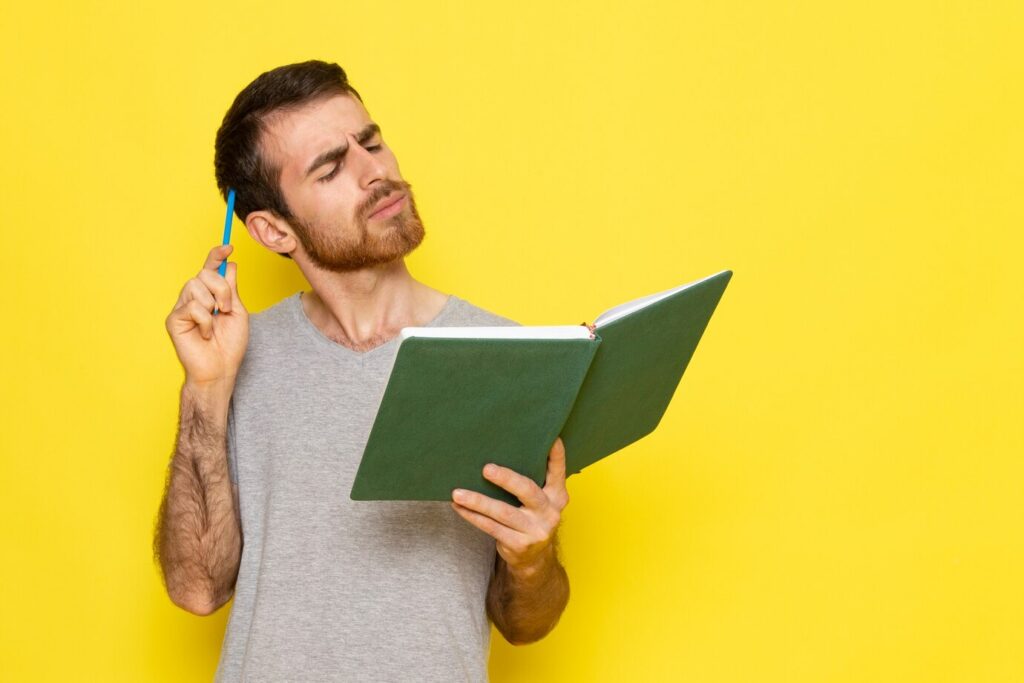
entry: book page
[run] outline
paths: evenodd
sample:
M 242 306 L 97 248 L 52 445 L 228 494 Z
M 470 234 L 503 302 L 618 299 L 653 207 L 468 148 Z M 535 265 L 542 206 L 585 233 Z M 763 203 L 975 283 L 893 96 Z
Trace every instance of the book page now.
M 619 305 L 602 313 L 595 321 L 595 326 L 609 323 L 683 290 L 696 285 L 720 274 L 716 273 L 695 281 L 661 292 L 641 297 Z
M 403 327 L 399 336 L 401 340 L 413 337 L 485 339 L 560 339 L 591 338 L 591 333 L 587 327 L 580 325 L 573 326 L 530 326 L 428 327 Z

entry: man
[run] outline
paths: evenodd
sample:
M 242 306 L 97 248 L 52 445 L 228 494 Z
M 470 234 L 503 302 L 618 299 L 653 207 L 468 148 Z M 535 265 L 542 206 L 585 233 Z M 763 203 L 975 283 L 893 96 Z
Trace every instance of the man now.
M 179 430 L 153 545 L 172 601 L 193 614 L 208 615 L 234 597 L 217 672 L 217 681 L 486 680 L 490 619 L 509 642 L 520 645 L 540 639 L 554 627 L 569 598 L 568 578 L 557 557 L 556 530 L 567 501 L 564 446 L 553 443 L 544 487 L 504 467 L 486 467 L 483 475 L 521 499 L 521 508 L 472 492 L 453 492 L 452 503 L 412 501 L 354 502 L 348 494 L 395 356 L 399 330 L 406 326 L 516 325 L 455 296 L 444 294 L 412 278 L 403 260 L 425 237 L 410 186 L 402 177 L 395 157 L 340 66 L 312 60 L 263 73 L 237 96 L 216 136 L 215 169 L 220 191 L 237 190 L 235 209 L 252 238 L 271 251 L 293 259 L 311 286 L 250 317 L 236 290 L 237 264 L 228 263 L 225 278 L 216 272 L 232 247 L 213 247 L 198 275 L 187 282 L 165 324 L 184 369 Z

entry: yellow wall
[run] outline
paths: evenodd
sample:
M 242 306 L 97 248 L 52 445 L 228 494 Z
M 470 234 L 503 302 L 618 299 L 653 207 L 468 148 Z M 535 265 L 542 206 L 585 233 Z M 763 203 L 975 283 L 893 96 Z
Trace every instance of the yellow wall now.
M 414 276 L 526 324 L 576 324 L 619 302 L 728 268 L 736 273 L 658 432 L 568 481 L 572 500 L 561 527 L 573 598 L 556 631 L 540 644 L 514 649 L 495 635 L 490 663 L 493 681 L 1024 681 L 1024 443 L 1022 238 L 1024 7 L 1020 2 L 972 2 L 352 3 L 295 1 L 286 3 L 8 2 L 0 12 L 0 213 L 3 305 L 0 497 L 0 681 L 204 681 L 214 672 L 228 610 L 200 619 L 175 608 L 164 594 L 150 555 L 151 533 L 173 442 L 181 371 L 162 324 L 182 285 L 221 236 L 223 209 L 211 173 L 214 132 L 234 95 L 260 71 L 317 57 L 342 63 L 388 138 L 417 196 L 429 238 L 409 260 Z M 240 290 L 250 310 L 260 310 L 305 286 L 292 263 L 261 250 L 236 222 Z

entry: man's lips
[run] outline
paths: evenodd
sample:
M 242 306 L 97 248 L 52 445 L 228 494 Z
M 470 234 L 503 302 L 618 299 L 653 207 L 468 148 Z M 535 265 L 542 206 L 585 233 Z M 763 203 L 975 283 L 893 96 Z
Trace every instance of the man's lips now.
M 377 206 L 373 212 L 369 215 L 369 219 L 384 218 L 395 214 L 404 206 L 403 201 L 406 195 L 402 193 L 398 193 L 384 198 Z

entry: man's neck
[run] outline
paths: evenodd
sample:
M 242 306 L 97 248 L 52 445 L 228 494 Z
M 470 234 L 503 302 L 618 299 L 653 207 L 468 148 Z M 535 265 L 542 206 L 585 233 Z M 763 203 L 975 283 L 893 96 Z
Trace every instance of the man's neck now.
M 365 351 L 380 345 L 397 335 L 402 327 L 426 325 L 439 313 L 448 299 L 446 295 L 415 280 L 409 272 L 402 258 L 388 264 L 346 273 L 337 273 L 315 269 L 306 269 L 305 275 L 312 288 L 312 292 L 304 292 L 301 299 L 304 310 L 311 322 L 329 338 L 356 351 Z

